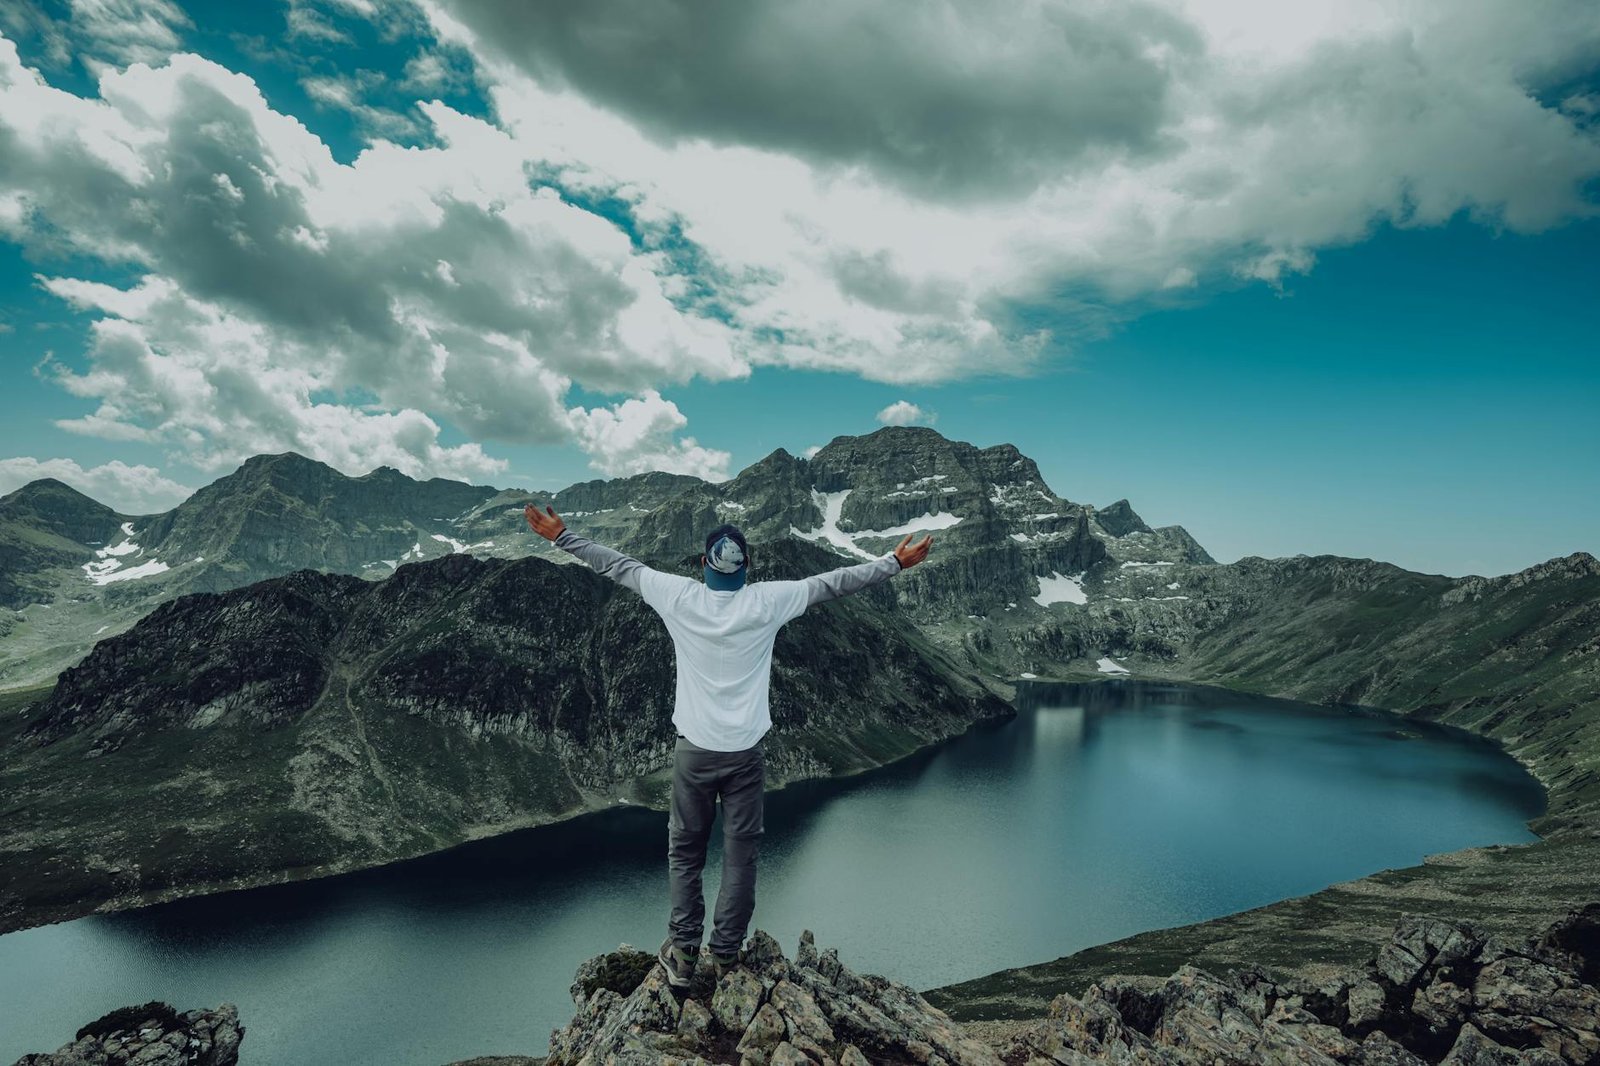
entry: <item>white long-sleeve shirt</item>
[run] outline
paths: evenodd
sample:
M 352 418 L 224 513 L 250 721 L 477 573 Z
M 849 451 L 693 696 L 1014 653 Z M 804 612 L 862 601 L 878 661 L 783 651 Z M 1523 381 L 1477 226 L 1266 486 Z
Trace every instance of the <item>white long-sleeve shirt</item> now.
M 903 569 L 892 551 L 876 559 L 797 580 L 748 582 L 738 590 L 712 590 L 700 581 L 655 570 L 624 554 L 565 530 L 552 542 L 606 577 L 639 593 L 663 620 L 674 642 L 676 667 L 674 725 L 692 744 L 715 751 L 742 751 L 755 745 L 770 728 L 769 689 L 773 647 L 778 629 L 814 604 L 847 595 L 887 579 Z

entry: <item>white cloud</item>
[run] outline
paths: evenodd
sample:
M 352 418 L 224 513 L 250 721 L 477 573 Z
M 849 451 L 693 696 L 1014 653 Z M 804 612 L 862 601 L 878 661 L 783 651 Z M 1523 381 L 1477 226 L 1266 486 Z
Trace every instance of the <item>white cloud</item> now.
M 804 458 L 809 459 L 814 458 L 817 453 L 822 449 L 822 445 L 813 444 L 807 447 L 803 450 L 802 454 Z
M 922 34 L 918 10 L 906 35 L 830 36 L 823 29 L 890 16 L 823 4 L 809 26 L 790 5 L 751 3 L 683 52 L 657 46 L 688 31 L 699 16 L 670 6 L 611 36 L 568 39 L 567 32 L 611 7 L 543 13 L 518 29 L 509 4 L 428 0 L 437 32 L 478 55 L 500 119 L 519 147 L 574 187 L 626 201 L 643 227 L 675 225 L 709 263 L 736 324 L 778 339 L 752 360 L 833 369 L 888 383 L 940 382 L 975 372 L 1024 371 L 1080 334 L 1091 335 L 1176 291 L 1283 280 L 1312 266 L 1317 250 L 1363 240 L 1375 225 L 1434 226 L 1465 210 L 1489 225 L 1531 232 L 1595 212 L 1583 190 L 1600 172 L 1600 142 L 1574 92 L 1566 113 L 1539 100 L 1593 69 L 1600 57 L 1600 7 L 1583 0 L 1524 6 L 1476 0 L 1309 0 L 1289 6 L 1256 0 L 1117 5 L 1061 0 L 1024 6 L 1004 17 L 1016 50 L 989 47 L 991 4 L 939 4 L 944 30 Z M 1022 135 L 1053 75 L 1013 59 L 1050 53 L 1059 34 L 1092 15 L 1091 37 L 1150 49 L 1137 60 L 1156 105 L 1116 117 L 1117 93 L 1101 92 L 1040 139 Z M 918 159 L 959 151 L 960 140 L 891 140 L 934 103 L 998 118 L 997 135 L 1017 133 L 990 162 L 994 181 L 965 169 L 958 199 L 906 177 Z M 906 75 L 888 102 L 859 103 L 885 69 Z M 731 70 L 747 81 L 736 101 L 716 89 Z M 1051 308 L 1045 335 L 1017 310 Z M 876 132 L 862 132 L 857 111 L 883 118 Z M 760 63 L 772 50 L 793 47 L 795 55 Z M 753 129 L 764 116 L 782 129 Z
M 62 423 L 81 433 L 158 443 L 201 464 L 230 464 L 254 450 L 297 449 L 326 460 L 487 477 L 504 465 L 477 445 L 444 445 L 446 423 L 476 442 L 579 443 L 604 470 L 657 462 L 717 475 L 726 454 L 697 444 L 661 388 L 742 377 L 767 364 L 825 369 L 907 386 L 996 372 L 1026 373 L 1075 339 L 1158 303 L 1224 285 L 1273 284 L 1313 270 L 1320 250 L 1364 239 L 1375 225 L 1434 226 L 1464 211 L 1490 225 L 1530 232 L 1595 212 L 1583 192 L 1600 172 L 1591 75 L 1600 54 L 1600 6 L 1576 0 L 1526 6 L 1478 0 L 1209 0 L 1043 0 L 993 19 L 991 6 L 962 0 L 932 8 L 744 4 L 703 41 L 682 5 L 663 5 L 611 37 L 530 41 L 524 32 L 486 33 L 511 7 L 422 0 L 435 34 L 397 81 L 417 93 L 445 84 L 445 63 L 470 53 L 493 106 L 492 123 L 425 100 L 408 113 L 433 146 L 413 149 L 378 140 L 346 166 L 294 117 L 272 111 L 252 80 L 192 54 L 103 74 L 97 100 L 61 92 L 24 67 L 0 37 L 0 229 L 46 263 L 53 252 L 103 259 L 137 280 L 113 289 L 46 273 L 47 289 L 97 318 L 83 370 L 52 369 L 58 382 L 96 407 Z M 177 45 L 181 14 L 168 1 L 79 0 L 77 37 L 126 42 L 151 60 Z M 328 37 L 348 16 L 375 20 L 386 35 L 416 17 L 414 8 L 357 0 L 293 1 L 291 32 Z M 308 85 L 332 107 L 371 107 L 358 72 Z M 569 410 L 571 386 L 632 400 Z M 1098 72 L 1126 90 L 1059 96 Z M 536 13 L 564 34 L 593 13 Z M 738 100 L 718 88 L 733 70 L 750 82 Z M 903 36 L 880 33 L 895 10 L 905 15 Z M 659 39 L 688 40 L 704 53 L 659 48 Z M 1083 65 L 1057 69 L 1089 42 Z
M 638 398 L 630 399 L 614 407 L 588 410 L 578 406 L 567 414 L 582 446 L 591 454 L 593 467 L 611 477 L 655 470 L 693 474 L 713 482 L 729 479 L 730 453 L 699 446 L 691 436 L 676 441 L 672 437 L 688 423 L 675 404 L 651 390 Z
M 289 38 L 332 43 L 349 43 L 351 39 L 348 33 L 337 27 L 327 14 L 314 3 L 307 0 L 288 0 L 287 10 L 285 18 Z
M 133 62 L 154 63 L 164 60 L 181 46 L 180 30 L 193 24 L 181 8 L 170 0 L 70 0 L 70 24 L 86 60 L 105 60 L 116 66 L 125 66 Z
M 917 405 L 905 400 L 899 400 L 885 407 L 876 414 L 877 421 L 888 426 L 905 426 L 918 424 L 931 425 L 935 420 L 936 416 L 930 412 L 926 412 Z
M 442 476 L 477 482 L 506 470 L 507 462 L 487 456 L 478 443 L 443 447 L 438 423 L 417 408 L 367 413 L 342 403 L 313 401 L 313 393 L 335 388 L 337 367 L 321 359 L 319 352 L 188 295 L 169 280 L 148 278 L 132 290 L 68 279 L 42 279 L 46 289 L 79 307 L 106 313 L 91 327 L 90 371 L 82 375 L 56 363 L 49 374 L 74 395 L 100 400 L 95 412 L 78 418 L 54 420 L 56 427 L 94 437 L 168 445 L 202 470 L 223 471 L 252 454 L 293 449 L 356 476 L 385 463 L 415 477 Z M 548 397 L 544 417 L 557 417 L 561 408 Z
M 6 495 L 25 484 L 44 477 L 55 478 L 121 513 L 132 515 L 156 513 L 167 510 L 186 499 L 195 490 L 162 475 L 156 468 L 146 465 L 130 465 L 116 459 L 87 469 L 70 458 L 39 459 L 29 456 L 0 459 L 0 496 Z
M 95 317 L 85 372 L 53 365 L 53 380 L 99 406 L 90 414 L 57 423 L 75 432 L 162 444 L 204 469 L 226 468 L 255 452 L 293 448 L 349 471 L 385 463 L 418 475 L 488 477 L 506 466 L 476 443 L 445 446 L 437 416 L 476 440 L 547 444 L 597 439 L 576 433 L 562 400 L 574 381 L 596 391 L 638 394 L 665 381 L 736 378 L 750 372 L 733 332 L 722 322 L 684 313 L 665 294 L 674 281 L 657 256 L 637 253 L 616 225 L 528 182 L 524 157 L 502 131 L 434 103 L 421 108 L 442 143 L 435 148 L 404 148 L 381 141 L 344 166 L 298 121 L 270 110 L 253 82 L 193 55 L 104 75 L 99 101 L 57 91 L 19 64 L 12 43 L 0 37 L 0 201 L 14 203 L 7 232 L 40 251 L 62 250 L 133 266 L 143 276 L 125 289 L 72 277 L 41 276 L 44 289 Z M 723 453 L 655 437 L 650 448 L 666 462 L 714 469 Z M 339 399 L 354 392 L 374 394 L 378 403 L 356 410 Z
M 415 136 L 419 125 L 414 117 L 369 103 L 365 98 L 372 88 L 382 82 L 382 75 L 372 70 L 359 70 L 351 74 L 333 74 L 309 75 L 301 78 L 300 83 L 308 97 L 320 105 L 348 112 L 363 129 L 374 135 L 389 137 Z
M 457 63 L 458 54 L 435 49 L 420 52 L 406 62 L 400 87 L 405 90 L 428 94 L 462 89 L 470 82 L 470 73 Z

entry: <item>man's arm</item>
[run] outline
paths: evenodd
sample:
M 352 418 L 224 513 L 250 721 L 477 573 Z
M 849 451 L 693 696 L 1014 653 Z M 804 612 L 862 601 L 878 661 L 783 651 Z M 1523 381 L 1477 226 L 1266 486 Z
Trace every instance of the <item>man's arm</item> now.
M 915 545 L 910 545 L 911 536 L 907 534 L 893 551 L 871 561 L 841 568 L 802 579 L 807 595 L 806 607 L 851 594 L 879 583 L 924 560 L 931 546 L 931 535 L 926 535 L 923 540 Z
M 637 592 L 643 594 L 642 579 L 650 568 L 638 560 L 616 550 L 575 534 L 569 529 L 565 529 L 551 542 L 557 547 L 570 553 L 601 575 Z
M 548 505 L 543 513 L 530 504 L 525 507 L 525 514 L 532 528 L 556 546 L 570 553 L 601 575 L 637 592 L 649 602 L 666 584 L 676 580 L 688 580 L 659 572 L 625 554 L 573 533 Z
M 801 579 L 807 595 L 806 606 L 810 606 L 845 596 L 879 583 L 899 573 L 903 568 L 893 553 L 886 553 L 882 556 L 868 562 L 840 568 Z

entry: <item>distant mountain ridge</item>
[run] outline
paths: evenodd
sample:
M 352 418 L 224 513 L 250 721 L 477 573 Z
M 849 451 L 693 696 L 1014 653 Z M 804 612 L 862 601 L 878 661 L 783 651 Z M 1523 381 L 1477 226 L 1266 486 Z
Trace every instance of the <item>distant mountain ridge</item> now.
M 720 485 L 689 475 L 656 472 L 582 482 L 548 493 L 475 485 L 439 478 L 419 482 L 386 465 L 355 478 L 293 451 L 255 456 L 168 511 L 153 515 L 123 515 L 51 478 L 33 482 L 0 499 L 0 596 L 0 642 L 0 688 L 43 682 L 80 658 L 105 630 L 119 631 L 163 601 L 190 592 L 220 592 L 304 568 L 378 579 L 407 563 L 459 552 L 498 558 L 541 556 L 568 561 L 530 531 L 521 513 L 524 504 L 552 505 L 586 535 L 656 561 L 699 552 L 705 531 L 727 520 L 740 525 L 755 545 L 794 537 L 811 540 L 850 560 L 888 551 L 905 531 L 936 532 L 940 550 L 917 576 L 923 614 L 1030 610 L 1043 578 L 1062 590 L 1099 562 L 1134 559 L 1213 560 L 1180 526 L 1151 531 L 1123 500 L 1101 513 L 1052 493 L 1033 462 L 1008 443 L 981 450 L 923 427 L 887 427 L 863 437 L 837 437 L 807 461 L 780 449 Z

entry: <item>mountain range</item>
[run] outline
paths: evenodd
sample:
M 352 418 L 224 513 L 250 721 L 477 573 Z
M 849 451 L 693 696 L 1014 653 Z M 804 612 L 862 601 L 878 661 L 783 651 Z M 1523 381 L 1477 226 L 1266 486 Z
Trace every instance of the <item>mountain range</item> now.
M 411 563 L 463 552 L 482 558 L 564 557 L 530 531 L 521 513 L 525 503 L 553 506 L 586 535 L 653 561 L 698 553 L 705 531 L 726 520 L 737 523 L 753 544 L 804 538 L 853 560 L 879 555 L 910 530 L 939 532 L 940 550 L 911 599 L 928 619 L 959 606 L 961 614 L 1047 607 L 1079 597 L 1078 582 L 1094 567 L 1094 581 L 1115 581 L 1120 563 L 1211 563 L 1211 558 L 1180 526 L 1150 529 L 1124 500 L 1100 511 L 1055 495 L 1032 462 L 1008 444 L 981 450 L 921 427 L 889 427 L 865 437 L 838 437 L 808 461 L 780 450 L 718 485 L 687 475 L 653 473 L 579 483 L 552 493 L 505 490 L 436 478 L 420 483 L 387 466 L 354 478 L 294 452 L 255 456 L 165 513 L 123 515 L 52 478 L 37 479 L 0 499 L 0 609 L 0 684 L 8 688 L 47 682 L 82 657 L 103 633 L 123 631 L 161 602 L 192 592 L 222 592 L 305 568 L 378 580 Z
M 547 493 L 411 479 L 387 467 L 353 479 L 294 452 L 256 456 L 163 515 L 122 515 L 49 478 L 0 498 L 0 795 L 7 796 L 0 831 L 0 930 L 181 895 L 354 869 L 624 801 L 658 806 L 670 743 L 671 657 L 664 630 L 643 605 L 532 534 L 522 507 L 552 505 L 575 530 L 662 568 L 693 575 L 705 530 L 730 520 L 751 543 L 752 580 L 800 576 L 885 553 L 906 533 L 935 535 L 928 562 L 864 594 L 816 609 L 785 629 L 776 647 L 770 758 L 776 783 L 876 766 L 1009 710 L 1020 685 L 1126 677 L 1211 684 L 1326 703 L 1374 706 L 1469 728 L 1500 741 L 1550 788 L 1550 810 L 1536 825 L 1562 874 L 1540 878 L 1511 861 L 1499 869 L 1519 886 L 1500 918 L 1526 925 L 1582 901 L 1571 880 L 1600 871 L 1600 563 L 1582 552 L 1499 578 L 1427 576 L 1371 560 L 1309 555 L 1218 564 L 1181 526 L 1149 527 L 1125 499 L 1102 508 L 1058 496 L 1028 457 L 1006 444 L 981 449 L 922 427 L 892 427 L 835 439 L 807 460 L 779 449 L 722 484 L 662 472 L 586 482 Z M 1123 951 L 942 991 L 941 1006 L 974 1017 L 1032 1010 Z M 1296 919 L 1352 960 L 1393 927 L 1403 896 L 1381 886 L 1363 895 L 1344 922 L 1307 911 Z M 1273 911 L 1227 941 L 1232 954 L 1289 948 Z M 1171 967 L 1171 943 L 1149 950 L 1150 965 Z

